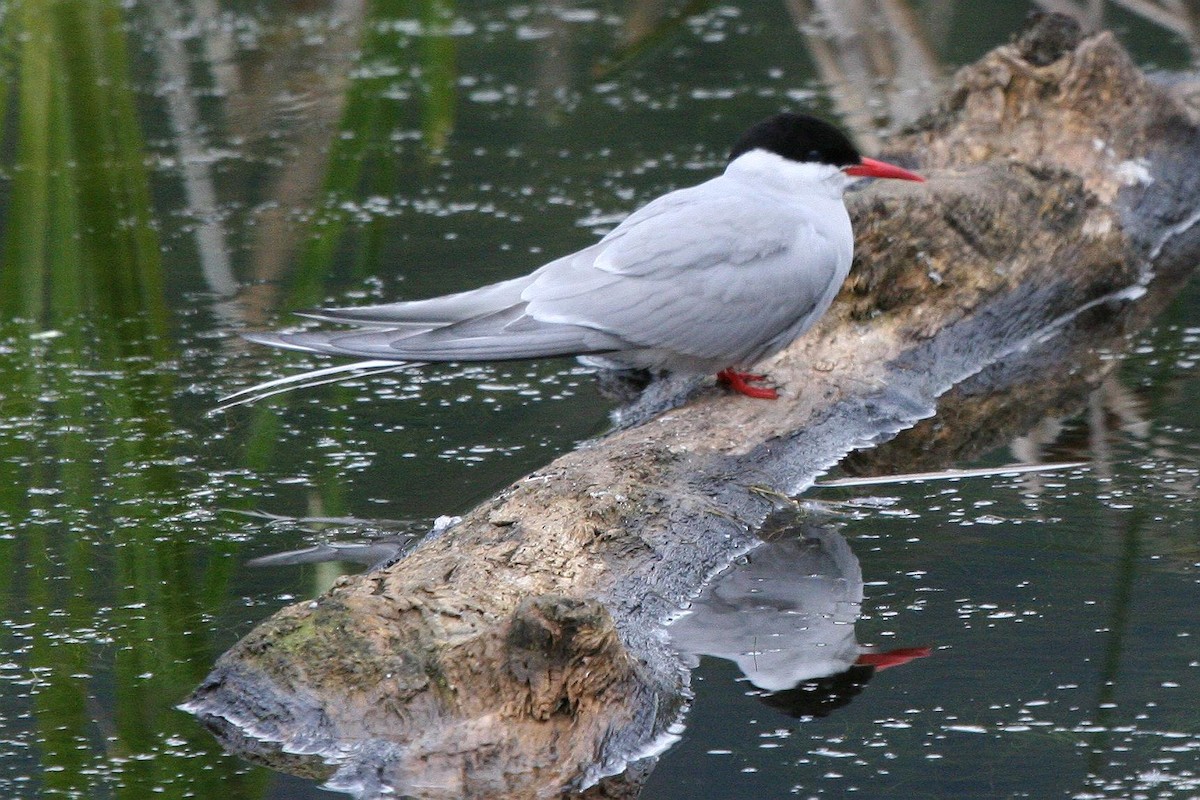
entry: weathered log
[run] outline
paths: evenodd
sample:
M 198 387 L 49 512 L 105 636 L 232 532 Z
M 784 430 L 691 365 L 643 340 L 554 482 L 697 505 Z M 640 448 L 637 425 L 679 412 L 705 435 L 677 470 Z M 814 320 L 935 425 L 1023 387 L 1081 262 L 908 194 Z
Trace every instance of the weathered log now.
M 235 749 L 290 770 L 304 769 L 372 797 L 383 785 L 419 797 L 540 797 L 586 787 L 663 745 L 684 709 L 688 675 L 657 626 L 713 573 L 755 542 L 752 532 L 781 498 L 797 493 L 849 451 L 863 450 L 934 414 L 941 397 L 949 398 L 953 421 L 891 450 L 927 463 L 942 462 L 984 442 L 985 421 L 1007 415 L 1012 426 L 1089 385 L 1104 366 L 1056 375 L 1038 365 L 1078 363 L 1098 337 L 1119 337 L 1149 317 L 1200 254 L 1200 228 L 1192 199 L 1200 187 L 1200 137 L 1183 110 L 1162 90 L 1148 83 L 1108 33 L 1080 41 L 1071 30 L 1045 23 L 960 72 L 943 105 L 891 145 L 889 156 L 917 166 L 931 178 L 925 186 L 873 186 L 849 199 L 857 236 L 856 267 L 839 301 L 816 330 L 765 366 L 785 390 L 777 403 L 734 397 L 716 389 L 646 423 L 591 443 L 518 481 L 392 567 L 346 579 L 318 600 L 280 610 L 229 650 L 186 704 Z M 636 781 L 601 785 L 592 791 L 636 794 Z M 307 763 L 277 761 L 286 754 L 315 754 Z M 859 469 L 880 468 L 860 457 Z

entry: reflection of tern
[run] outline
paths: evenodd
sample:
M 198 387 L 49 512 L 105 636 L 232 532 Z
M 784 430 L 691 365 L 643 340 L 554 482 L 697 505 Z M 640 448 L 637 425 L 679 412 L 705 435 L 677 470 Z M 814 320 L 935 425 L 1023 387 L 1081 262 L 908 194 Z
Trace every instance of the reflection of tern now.
M 233 512 L 270 520 L 276 523 L 330 525 L 336 525 L 348 528 L 347 534 L 355 532 L 366 539 L 362 541 L 322 541 L 300 549 L 275 553 L 250 559 L 245 564 L 254 567 L 278 567 L 339 561 L 366 565 L 369 571 L 383 568 L 397 561 L 415 547 L 425 536 L 437 536 L 459 521 L 460 517 L 439 516 L 430 527 L 414 521 L 366 520 L 350 517 L 309 517 L 300 519 L 257 512 Z M 380 529 L 406 528 L 402 532 L 380 535 Z
M 416 536 L 405 536 L 390 536 L 363 542 L 322 542 L 301 549 L 271 554 L 251 559 L 246 562 L 249 567 L 264 567 L 291 566 L 341 561 L 366 565 L 373 570 L 393 563 L 414 547 L 418 540 Z
M 319 377 L 343 370 L 435 361 L 487 361 L 582 355 L 610 366 L 690 374 L 714 372 L 733 389 L 753 397 L 775 398 L 774 389 L 750 385 L 760 378 L 741 371 L 779 351 L 811 327 L 828 308 L 850 268 L 854 240 L 842 193 L 856 176 L 922 181 L 917 174 L 860 155 L 844 133 L 817 117 L 781 113 L 751 128 L 733 147 L 725 173 L 699 185 L 665 194 L 631 215 L 598 243 L 548 263 L 526 276 L 444 297 L 363 307 L 323 309 L 307 314 L 318 319 L 357 326 L 349 331 L 248 334 L 250 341 L 308 352 L 364 358 L 370 361 L 293 377 Z M 272 389 L 290 378 L 246 389 L 240 395 Z
M 929 648 L 907 648 L 881 652 L 864 647 L 857 642 L 854 625 L 860 614 L 863 597 L 863 581 L 860 566 L 844 537 L 829 528 L 805 525 L 801 536 L 772 541 L 750 552 L 745 561 L 717 576 L 692 603 L 688 611 L 667 628 L 674 645 L 696 666 L 702 654 L 734 661 L 752 684 L 773 694 L 765 701 L 790 713 L 822 715 L 856 694 L 875 671 L 928 655 Z M 828 692 L 842 693 L 840 697 L 830 698 Z

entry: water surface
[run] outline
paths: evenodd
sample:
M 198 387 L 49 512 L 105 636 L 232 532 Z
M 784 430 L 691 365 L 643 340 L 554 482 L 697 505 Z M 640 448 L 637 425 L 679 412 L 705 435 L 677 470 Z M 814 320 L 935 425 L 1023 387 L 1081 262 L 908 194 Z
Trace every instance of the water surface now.
M 222 392 L 316 363 L 244 345 L 234 331 L 280 322 L 291 308 L 452 291 L 513 275 L 591 241 L 643 201 L 718 171 L 728 144 L 748 123 L 783 107 L 854 118 L 854 86 L 834 82 L 782 3 L 690 5 L 688 15 L 654 20 L 650 3 L 126 3 L 0 3 L 5 90 L 0 207 L 0 564 L 0 756 L 0 796 L 317 798 L 319 787 L 229 757 L 178 704 L 236 639 L 284 604 L 317 594 L 351 564 L 253 570 L 246 560 L 330 538 L 422 529 L 440 515 L 457 514 L 605 427 L 609 406 L 574 362 L 437 367 L 289 395 L 221 416 L 208 415 Z M 814 499 L 857 502 L 838 528 L 858 560 L 866 587 L 857 640 L 883 647 L 930 646 L 931 656 L 877 673 L 850 703 L 817 720 L 797 720 L 765 706 L 732 663 L 704 656 L 693 681 L 698 693 L 681 742 L 661 759 L 642 795 L 649 798 L 826 796 L 997 797 L 1192 797 L 1200 793 L 1197 513 L 1200 299 L 1194 286 L 1124 355 L 1115 379 L 1083 414 L 1047 423 L 1039 438 L 981 460 L 995 465 L 1035 453 L 1092 462 L 1067 474 L 812 492 Z M 879 3 L 907 11 L 918 73 L 903 75 L 914 96 L 1007 37 L 1030 4 Z M 1095 4 L 1144 67 L 1184 70 L 1192 62 L 1181 16 L 1150 20 L 1110 4 Z M 869 105 L 865 121 L 887 125 L 890 112 Z M 307 517 L 370 520 L 328 525 Z

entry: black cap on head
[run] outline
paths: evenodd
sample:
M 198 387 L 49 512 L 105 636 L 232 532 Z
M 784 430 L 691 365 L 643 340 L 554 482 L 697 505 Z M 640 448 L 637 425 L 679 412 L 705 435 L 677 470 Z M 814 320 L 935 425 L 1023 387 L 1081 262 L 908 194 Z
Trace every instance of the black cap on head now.
M 825 677 L 802 681 L 792 688 L 775 692 L 767 692 L 756 696 L 761 702 L 794 718 L 819 718 L 828 716 L 831 712 L 848 704 L 861 692 L 874 675 L 875 667 L 855 664 L 846 671 Z
M 854 145 L 844 133 L 832 124 L 814 116 L 784 112 L 777 114 L 756 124 L 740 137 L 730 152 L 730 161 L 745 153 L 758 149 L 774 153 L 790 160 L 802 163 L 819 163 L 842 167 L 860 163 L 861 157 Z

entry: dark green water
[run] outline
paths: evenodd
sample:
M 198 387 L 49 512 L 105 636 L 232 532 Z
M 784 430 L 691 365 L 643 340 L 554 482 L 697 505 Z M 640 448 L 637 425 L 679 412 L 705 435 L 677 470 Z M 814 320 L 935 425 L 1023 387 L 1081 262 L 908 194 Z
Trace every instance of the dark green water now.
M 507 4 L 488 2 L 132 3 L 34 0 L 0 3 L 0 138 L 0 796 L 293 798 L 329 796 L 315 786 L 229 757 L 191 717 L 175 709 L 226 647 L 282 605 L 323 591 L 341 566 L 251 570 L 246 559 L 363 531 L 362 526 L 316 526 L 293 517 L 350 517 L 417 526 L 463 510 L 605 427 L 608 406 L 574 362 L 437 368 L 294 394 L 222 416 L 207 415 L 223 392 L 315 363 L 246 346 L 233 331 L 267 325 L 308 304 L 443 293 L 514 275 L 588 242 L 645 199 L 714 174 L 731 139 L 748 123 L 783 107 L 834 115 L 837 107 L 784 3 L 697 6 L 631 48 L 621 45 L 651 3 Z M 679 744 L 659 761 L 644 798 L 806 797 L 1101 798 L 1200 796 L 1200 597 L 1196 499 L 1200 468 L 1200 292 L 1193 286 L 1127 354 L 1116 380 L 1087 416 L 1065 420 L 1046 451 L 1093 464 L 1062 476 L 824 491 L 820 499 L 888 498 L 841 528 L 861 564 L 867 596 L 857 638 L 886 647 L 930 645 L 934 655 L 878 674 L 853 702 L 824 719 L 800 723 L 760 704 L 731 663 L 705 658 L 694 678 L 698 696 Z M 902 2 L 933 78 L 1006 39 L 1030 3 Z M 1103 3 L 1109 25 L 1145 67 L 1186 69 L 1192 56 L 1180 32 Z

